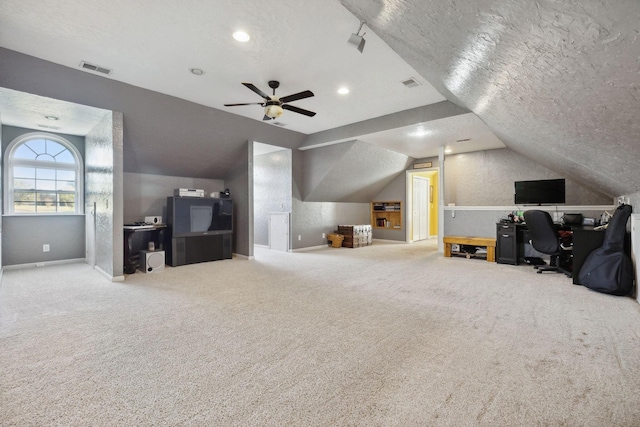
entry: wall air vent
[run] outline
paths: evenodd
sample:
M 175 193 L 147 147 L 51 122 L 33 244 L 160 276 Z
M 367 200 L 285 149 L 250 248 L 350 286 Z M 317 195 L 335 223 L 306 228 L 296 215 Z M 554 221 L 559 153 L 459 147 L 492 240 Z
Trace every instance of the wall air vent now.
M 92 64 L 85 61 L 82 61 L 80 65 L 83 69 L 103 74 L 108 75 L 112 74 L 112 70 L 107 68 Z
M 415 78 L 410 78 L 401 82 L 404 86 L 408 88 L 412 88 L 417 87 L 421 85 Z
M 46 125 L 42 124 L 38 124 L 37 126 L 43 128 L 54 130 L 57 130 L 61 128 L 57 126 Z

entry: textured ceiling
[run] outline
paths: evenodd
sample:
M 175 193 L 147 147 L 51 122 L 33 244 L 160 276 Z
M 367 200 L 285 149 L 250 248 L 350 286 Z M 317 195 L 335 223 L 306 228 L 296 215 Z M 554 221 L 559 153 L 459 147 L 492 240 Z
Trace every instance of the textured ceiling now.
M 362 30 L 366 43 L 363 54 L 347 43 L 348 37 L 359 29 L 360 21 L 336 0 L 287 0 L 266 4 L 253 0 L 239 0 L 232 2 L 212 2 L 157 0 L 152 3 L 111 0 L 106 7 L 103 1 L 3 0 L 0 4 L 0 46 L 78 70 L 82 61 L 113 69 L 112 75 L 103 78 L 119 81 L 260 121 L 264 115 L 260 106 L 223 107 L 224 103 L 260 102 L 260 97 L 240 84 L 244 81 L 253 83 L 265 92 L 270 93 L 267 82 L 274 78 L 282 83 L 276 93 L 281 96 L 309 89 L 315 93 L 314 97 L 291 103 L 318 113 L 312 118 L 287 111 L 276 123 L 290 130 L 310 134 L 443 101 L 444 97 L 365 25 Z M 397 127 L 387 133 L 384 147 L 399 152 L 411 144 L 415 150 L 426 145 L 405 136 L 413 130 Z M 28 113 L 19 121 L 20 106 L 0 103 L 0 112 L 6 124 L 26 127 L 35 126 L 38 118 Z M 232 32 L 238 29 L 246 30 L 251 36 L 249 43 L 241 44 L 232 39 Z M 62 133 L 76 133 L 77 126 L 66 127 L 66 117 L 56 123 Z M 439 147 L 452 141 L 438 139 L 434 131 L 427 147 Z M 401 82 L 412 77 L 421 85 L 408 89 Z M 202 68 L 206 73 L 198 77 L 188 72 L 193 67 Z M 350 87 L 349 95 L 339 95 L 336 90 L 342 86 Z M 420 157 L 433 156 L 433 149 L 421 151 Z M 408 125 L 429 127 L 422 119 Z M 13 115 L 2 114 L 12 108 Z M 135 148 L 139 153 L 148 150 Z
M 223 107 L 225 103 L 261 102 L 260 96 L 242 86 L 240 82 L 252 82 L 265 93 L 272 94 L 267 81 L 278 80 L 282 83 L 275 94 L 283 96 L 309 89 L 315 93 L 315 97 L 297 101 L 293 105 L 318 112 L 311 118 L 287 111 L 278 121 L 289 129 L 307 134 L 398 111 L 444 100 L 442 96 L 372 32 L 364 28 L 366 43 L 363 55 L 347 43 L 349 36 L 358 30 L 359 21 L 335 0 L 286 0 L 268 3 L 245 0 L 218 2 L 159 0 L 148 2 L 121 0 L 99 1 L 3 0 L 0 4 L 1 43 L 4 47 L 77 69 L 82 60 L 114 70 L 109 78 L 258 120 L 264 116 L 261 106 Z M 253 37 L 245 44 L 234 41 L 231 34 L 238 29 L 246 30 Z M 423 85 L 412 89 L 406 88 L 401 82 L 413 76 Z M 348 95 L 338 95 L 337 89 L 347 85 L 352 92 Z M 197 77 L 188 71 L 194 67 L 204 70 L 204 75 Z
M 510 148 L 566 176 L 593 183 L 609 195 L 631 194 L 640 190 L 640 175 L 636 172 L 640 159 L 640 39 L 640 4 L 637 0 L 609 1 L 604 0 L 512 2 L 482 0 L 466 1 L 426 2 L 422 0 L 376 1 L 341 0 L 345 6 L 368 25 L 405 60 L 450 100 L 473 111 Z
M 4 0 L 0 3 L 0 46 L 76 69 L 82 59 L 115 70 L 103 80 L 120 81 L 223 110 L 225 102 L 255 102 L 257 96 L 239 83 L 250 80 L 265 91 L 267 79 L 281 80 L 280 96 L 311 88 L 317 95 L 293 104 L 319 112 L 313 119 L 289 113 L 281 119 L 286 128 L 308 134 L 308 141 L 336 133 L 336 140 L 346 140 L 337 129 L 359 130 L 351 136 L 409 156 L 426 156 L 416 148 L 448 145 L 457 134 L 451 129 L 474 129 L 500 143 L 571 179 L 588 182 L 610 196 L 635 193 L 640 189 L 640 175 L 635 172 L 639 163 L 640 69 L 640 3 L 636 0 L 608 0 L 509 2 L 494 0 L 451 0 L 444 2 L 416 0 L 335 0 L 282 1 L 267 5 L 253 0 L 203 4 L 194 0 L 144 2 L 100 1 Z M 178 130 L 166 131 L 170 117 L 153 117 L 154 130 L 143 127 L 124 111 L 128 171 L 180 174 L 192 167 L 193 158 L 201 159 L 202 176 L 225 168 L 247 140 L 277 141 L 276 127 L 259 122 L 262 114 L 246 106 L 212 112 L 180 107 L 217 123 L 234 122 L 233 128 L 215 127 L 215 146 L 201 147 L 213 138 L 205 121 L 188 141 L 181 141 Z M 385 118 L 439 103 L 445 99 L 465 112 L 430 120 L 396 121 L 403 126 L 375 127 Z M 357 30 L 360 19 L 365 20 L 366 46 L 362 55 L 346 43 L 347 36 Z M 232 31 L 242 26 L 253 35 L 251 43 L 240 47 L 229 37 Z M 404 128 L 420 126 L 433 137 L 412 142 Z M 107 96 L 104 101 L 136 111 L 139 104 Z M 423 85 L 411 90 L 401 86 L 400 80 L 415 76 Z M 172 113 L 182 104 L 154 104 L 156 111 Z M 346 97 L 337 96 L 336 88 L 347 83 L 353 91 Z M 166 164 L 176 140 L 183 150 Z M 196 77 L 187 72 L 193 66 L 206 70 L 204 76 Z M 228 115 L 252 122 L 254 126 L 241 126 Z M 109 84 L 94 84 L 95 90 L 116 88 Z M 443 119 L 448 132 L 437 132 Z M 99 106 L 102 99 L 84 104 Z M 55 92 L 49 85 L 44 94 Z M 481 138 L 468 135 L 473 143 Z M 204 162 L 214 154 L 215 161 Z M 264 132 L 265 125 L 275 132 Z

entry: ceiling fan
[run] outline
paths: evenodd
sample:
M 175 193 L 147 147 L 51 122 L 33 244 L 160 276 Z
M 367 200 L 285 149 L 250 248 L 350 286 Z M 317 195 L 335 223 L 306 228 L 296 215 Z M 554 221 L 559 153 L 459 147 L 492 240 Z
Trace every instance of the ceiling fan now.
M 317 113 L 287 104 L 287 103 L 314 96 L 313 92 L 308 90 L 294 94 L 282 97 L 276 97 L 275 92 L 280 84 L 278 81 L 272 80 L 268 82 L 269 87 L 273 89 L 273 95 L 271 96 L 267 95 L 251 83 L 241 83 L 245 86 L 262 97 L 265 102 L 228 104 L 224 104 L 224 106 L 228 106 L 261 105 L 264 109 L 265 114 L 263 120 L 270 120 L 278 118 L 283 114 L 283 110 L 288 110 L 311 117 L 313 117 Z

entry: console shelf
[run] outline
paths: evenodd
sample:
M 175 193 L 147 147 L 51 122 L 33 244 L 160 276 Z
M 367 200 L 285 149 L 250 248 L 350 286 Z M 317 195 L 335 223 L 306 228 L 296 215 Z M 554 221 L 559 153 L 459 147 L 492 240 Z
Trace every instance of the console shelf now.
M 402 229 L 402 201 L 375 201 L 371 203 L 371 224 L 373 228 L 397 229 L 396 230 Z

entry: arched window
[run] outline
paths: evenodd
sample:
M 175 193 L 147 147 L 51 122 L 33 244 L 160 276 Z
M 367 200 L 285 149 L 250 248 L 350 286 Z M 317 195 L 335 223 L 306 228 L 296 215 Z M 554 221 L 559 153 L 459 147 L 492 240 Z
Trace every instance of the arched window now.
M 83 173 L 82 158 L 76 147 L 64 138 L 54 135 L 42 133 L 28 133 L 17 138 L 6 148 L 4 165 L 5 175 L 5 214 L 81 214 L 83 209 Z

